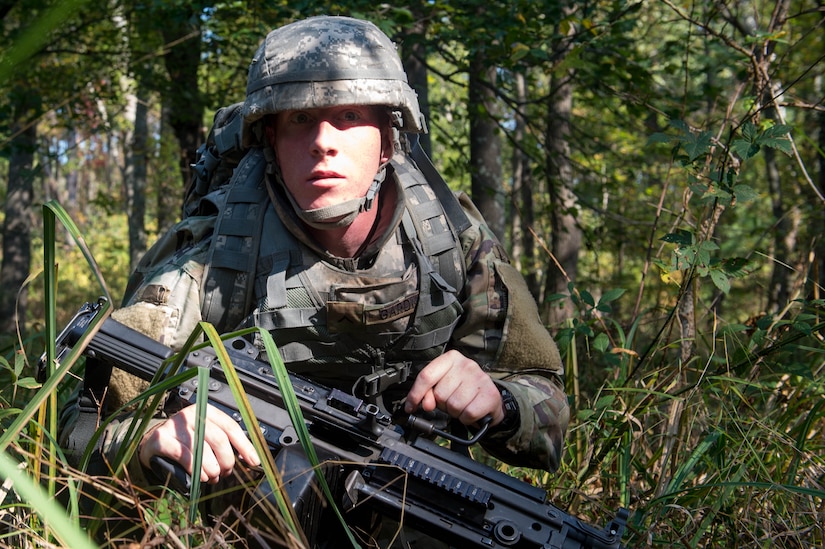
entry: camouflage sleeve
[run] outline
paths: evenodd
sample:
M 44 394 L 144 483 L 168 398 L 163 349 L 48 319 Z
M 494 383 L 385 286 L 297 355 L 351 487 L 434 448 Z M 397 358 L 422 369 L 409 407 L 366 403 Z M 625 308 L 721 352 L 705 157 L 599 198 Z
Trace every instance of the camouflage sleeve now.
M 130 280 L 123 306 L 112 313 L 114 319 L 176 350 L 180 350 L 200 320 L 200 286 L 209 239 L 203 238 L 209 220 L 190 218 L 176 226 L 158 240 L 143 258 Z M 146 390 L 148 383 L 121 370 L 113 369 L 106 398 L 108 410 L 113 414 L 125 404 Z M 86 429 L 77 429 L 79 417 L 78 400 L 76 396 L 67 402 L 61 413 L 60 437 L 62 448 L 81 456 L 89 441 L 81 439 L 89 435 Z M 106 427 L 96 450 L 103 460 L 111 463 L 134 419 L 128 410 Z M 142 480 L 142 469 L 135 458 L 129 462 L 129 472 L 135 481 Z
M 564 371 L 556 344 L 541 322 L 536 304 L 521 274 L 510 264 L 506 253 L 466 195 L 460 195 L 460 201 L 473 223 L 473 227 L 463 233 L 461 239 L 467 267 L 467 281 L 463 294 L 464 315 L 454 334 L 452 347 L 477 361 L 493 377 L 500 389 L 505 387 L 514 397 L 519 409 L 519 423 L 507 432 L 495 429 L 482 441 L 483 447 L 495 457 L 512 465 L 538 468 L 553 471 L 559 467 L 569 416 L 569 409 L 564 387 Z

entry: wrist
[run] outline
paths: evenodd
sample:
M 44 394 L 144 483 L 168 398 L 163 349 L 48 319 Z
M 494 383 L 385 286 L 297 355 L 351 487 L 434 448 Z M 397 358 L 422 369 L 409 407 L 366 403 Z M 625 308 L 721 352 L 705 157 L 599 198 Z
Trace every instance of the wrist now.
M 154 421 L 147 429 L 142 436 L 137 448 L 136 454 L 141 465 L 147 469 L 150 469 L 150 462 L 152 455 L 144 456 L 145 447 L 150 437 L 162 424 L 163 420 L 159 421 Z
M 520 412 L 517 401 L 512 393 L 504 385 L 496 384 L 501 396 L 502 404 L 502 408 L 504 413 L 502 421 L 495 425 L 491 430 L 495 433 L 512 433 L 520 426 Z

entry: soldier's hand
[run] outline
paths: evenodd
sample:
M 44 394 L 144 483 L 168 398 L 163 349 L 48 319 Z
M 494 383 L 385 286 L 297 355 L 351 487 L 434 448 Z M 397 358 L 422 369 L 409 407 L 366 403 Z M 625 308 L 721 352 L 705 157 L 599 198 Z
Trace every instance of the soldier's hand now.
M 200 477 L 202 482 L 215 483 L 232 472 L 236 460 L 235 453 L 249 465 L 256 466 L 261 463 L 254 448 L 238 422 L 219 409 L 208 404 L 205 422 L 203 451 Z M 194 461 L 196 407 L 192 405 L 181 410 L 153 428 L 145 434 L 138 448 L 139 461 L 148 469 L 152 456 L 160 456 L 168 458 L 178 463 L 191 475 Z
M 405 407 L 406 413 L 412 413 L 419 407 L 427 412 L 438 408 L 465 425 L 473 425 L 488 414 L 492 417 L 491 426 L 497 425 L 504 419 L 504 410 L 500 392 L 488 374 L 482 370 L 479 364 L 455 350 L 451 350 L 435 359 L 419 372 L 406 398 Z

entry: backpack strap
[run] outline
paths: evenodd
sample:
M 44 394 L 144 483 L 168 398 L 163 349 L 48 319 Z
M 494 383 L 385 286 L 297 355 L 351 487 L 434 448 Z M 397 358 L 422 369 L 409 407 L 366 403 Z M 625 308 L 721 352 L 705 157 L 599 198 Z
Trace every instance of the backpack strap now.
M 407 136 L 411 143 L 410 156 L 430 185 L 443 207 L 446 215 L 451 224 L 456 235 L 459 235 L 471 226 L 471 223 L 455 195 L 446 182 L 434 166 L 422 147 L 417 135 Z
M 262 149 L 250 149 L 233 173 L 227 188 L 218 190 L 225 193 L 225 201 L 220 208 L 208 255 L 202 282 L 203 293 L 201 311 L 203 319 L 213 324 L 220 333 L 236 328 L 251 310 L 258 252 L 260 244 L 264 215 L 269 203 L 264 175 L 267 163 Z
M 466 276 L 464 263 L 461 253 L 460 234 L 470 227 L 471 223 L 455 195 L 444 180 L 438 173 L 416 141 L 413 147 L 411 155 L 393 159 L 393 166 L 398 174 L 407 195 L 407 211 L 411 217 L 412 223 L 403 223 L 407 235 L 434 267 L 427 274 L 441 290 L 457 294 L 463 287 Z M 416 228 L 428 227 L 427 234 L 418 234 Z

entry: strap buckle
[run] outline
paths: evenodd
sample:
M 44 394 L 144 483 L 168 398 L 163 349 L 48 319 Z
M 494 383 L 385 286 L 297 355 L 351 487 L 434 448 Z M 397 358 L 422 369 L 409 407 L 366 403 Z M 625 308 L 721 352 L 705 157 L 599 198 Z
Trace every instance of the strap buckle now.
M 367 399 L 378 395 L 393 385 L 405 382 L 408 378 L 411 370 L 411 362 L 402 363 L 391 365 L 360 377 L 355 383 L 353 389 L 353 393 L 360 398 Z

